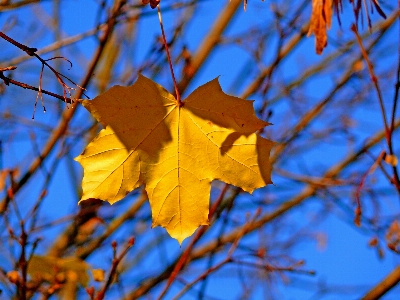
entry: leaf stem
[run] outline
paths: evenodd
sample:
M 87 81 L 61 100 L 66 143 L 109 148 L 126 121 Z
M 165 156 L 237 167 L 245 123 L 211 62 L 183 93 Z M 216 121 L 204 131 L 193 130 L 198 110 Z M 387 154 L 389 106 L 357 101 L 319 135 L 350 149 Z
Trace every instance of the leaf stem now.
M 171 59 L 169 50 L 166 39 L 163 25 L 162 20 L 160 5 L 159 3 L 157 6 L 158 11 L 158 15 L 161 29 L 162 33 L 163 40 L 164 46 L 166 50 L 168 61 L 170 68 L 171 73 L 175 89 L 177 104 L 180 107 L 182 104 L 180 97 L 180 93 L 179 92 L 178 87 L 174 73 L 174 72 Z

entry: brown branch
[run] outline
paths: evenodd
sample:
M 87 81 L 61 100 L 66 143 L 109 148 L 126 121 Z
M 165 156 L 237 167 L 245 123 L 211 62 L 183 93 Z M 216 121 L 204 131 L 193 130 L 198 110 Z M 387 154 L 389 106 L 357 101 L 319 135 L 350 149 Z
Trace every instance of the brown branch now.
M 0 37 L 1 37 L 5 40 L 17 47 L 28 54 L 29 56 L 33 56 L 34 54 L 37 50 L 37 48 L 32 48 L 22 44 L 16 41 L 2 32 L 0 30 Z
M 126 221 L 130 219 L 135 216 L 138 211 L 147 200 L 147 196 L 146 193 L 142 193 L 125 213 L 118 217 L 115 217 L 111 223 L 107 227 L 101 235 L 94 239 L 93 239 L 87 244 L 80 248 L 76 252 L 76 256 L 81 259 L 85 259 L 93 252 L 98 249 L 107 238 L 118 229 L 119 229 L 122 224 Z M 64 242 L 58 241 L 57 244 L 61 245 L 62 242 L 66 248 L 68 245 L 68 238 L 65 238 L 64 234 L 60 236 L 60 241 L 62 238 Z M 64 231 L 69 233 L 69 230 Z M 70 225 L 74 227 L 74 224 Z
M 10 67 L 0 68 L 0 72 L 9 71 L 14 70 L 18 67 L 14 66 L 8 66 Z
M 298 34 L 288 41 L 281 51 L 276 57 L 275 61 L 267 68 L 263 70 L 259 76 L 251 83 L 240 97 L 245 99 L 258 90 L 264 80 L 272 73 L 278 62 L 282 60 L 284 57 L 288 57 L 288 55 L 292 52 L 302 39 L 302 38 L 306 36 L 309 25 L 308 23 L 302 26 Z
M 274 212 L 263 216 L 248 232 L 256 230 L 301 204 L 306 200 L 313 196 L 322 187 L 319 185 L 308 185 L 299 195 L 289 200 L 283 204 Z M 220 251 L 222 245 L 233 242 L 237 236 L 237 228 L 231 232 L 222 236 L 202 247 L 192 250 L 190 257 L 186 258 L 185 266 L 193 259 L 198 259 L 213 251 Z M 333 167 L 326 172 L 325 177 L 328 181 L 335 177 L 348 165 L 352 163 L 368 149 L 380 141 L 386 135 L 381 132 L 376 136 L 367 142 L 368 143 L 353 155 L 351 155 L 341 163 Z M 158 277 L 144 281 L 143 284 L 130 294 L 130 299 L 134 299 L 147 293 L 150 289 L 170 276 L 179 260 L 179 257 L 176 261 L 161 272 Z M 290 52 L 306 33 L 306 28 L 304 28 L 304 33 L 297 35 L 289 41 L 286 47 L 283 47 L 282 53 L 283 57 Z M 384 22 L 382 32 L 370 46 L 371 48 L 380 39 L 394 21 L 396 19 L 392 18 L 388 22 Z M 257 87 L 269 73 L 268 68 L 259 78 L 258 84 L 253 83 L 246 93 L 252 93 L 259 87 Z M 304 124 L 303 122 L 301 128 L 310 122 L 326 103 L 313 112 L 311 118 L 305 116 Z M 344 85 L 351 77 L 350 71 L 342 77 L 341 85 Z M 396 129 L 399 125 L 400 121 L 396 121 Z
M 19 241 L 21 247 L 21 251 L 19 261 L 19 266 L 21 270 L 22 275 L 21 277 L 21 281 L 19 287 L 19 292 L 20 300 L 26 300 L 27 298 L 27 271 L 28 263 L 26 259 L 26 253 L 27 239 L 28 237 L 25 231 L 24 224 L 22 220 L 20 221 L 21 233 Z
M 25 52 L 30 56 L 36 57 L 42 64 L 42 67 L 40 75 L 40 83 L 38 88 L 29 85 L 12 79 L 4 76 L 4 75 L 0 69 L 0 77 L 4 82 L 7 86 L 11 83 L 22 88 L 34 90 L 38 92 L 37 99 L 38 97 L 42 98 L 42 94 L 44 93 L 59 99 L 67 103 L 73 103 L 74 101 L 67 97 L 67 93 L 71 95 L 71 90 L 75 90 L 75 88 L 71 88 L 65 83 L 64 78 L 79 88 L 85 90 L 80 86 L 78 85 L 69 78 L 55 70 L 52 66 L 49 65 L 47 61 L 53 59 L 60 58 L 64 59 L 66 58 L 60 57 L 56 57 L 46 60 L 42 58 L 36 53 L 37 49 L 29 47 L 16 41 L 2 32 L 0 30 L 0 37 L 7 41 L 18 48 Z M 42 89 L 42 77 L 44 66 L 45 66 L 51 70 L 63 88 L 63 96 L 58 95 L 54 93 L 49 92 Z M 17 67 L 8 67 L 4 70 L 12 70 Z M 36 108 L 37 101 L 36 99 L 35 108 Z M 71 64 L 72 65 L 70 61 L 66 59 Z
M 381 281 L 376 285 L 361 298 L 363 300 L 373 300 L 378 299 L 381 297 L 400 282 L 400 266 L 397 267 Z
M 345 59 L 342 55 L 350 53 L 351 49 L 357 41 L 351 40 L 346 42 L 341 49 L 325 56 L 323 61 L 317 65 L 312 66 L 304 71 L 299 77 L 291 82 L 285 84 L 285 88 L 288 90 L 292 90 L 302 84 L 306 78 L 310 78 L 320 72 L 325 68 L 328 63 L 334 63 L 339 60 Z M 377 23 L 372 29 L 374 32 L 379 30 L 379 36 L 369 45 L 371 46 L 376 44 L 380 39 L 382 34 L 386 32 L 394 23 L 398 15 L 395 13 L 386 20 L 382 22 Z M 252 89 L 248 88 L 247 90 L 241 97 L 247 98 L 248 96 L 256 91 L 256 86 L 254 83 L 250 86 L 254 87 Z M 275 102 L 281 98 L 281 94 L 276 95 L 268 102 L 271 103 Z M 362 34 L 362 38 L 366 37 L 370 34 L 367 33 Z
M 158 299 L 160 299 L 165 296 L 166 293 L 177 276 L 181 269 L 183 269 L 192 250 L 197 241 L 202 237 L 209 227 L 210 226 L 202 226 L 197 232 L 186 249 L 177 262 L 170 276 L 166 285 L 162 291 Z M 225 185 L 216 201 L 212 206 L 209 212 L 209 221 L 213 217 L 216 210 L 223 200 L 228 188 L 228 184 Z
M 39 3 L 40 2 L 44 2 L 44 0 L 23 0 L 25 1 L 14 2 L 12 3 L 0 4 L 0 12 L 8 10 L 10 10 L 18 8 L 31 4 Z
M 318 190 L 322 189 L 320 185 L 308 185 L 296 196 L 283 203 L 282 205 L 273 212 L 262 216 L 256 221 L 246 230 L 246 234 L 256 230 L 268 223 L 283 215 L 292 209 L 300 205 L 315 194 Z M 212 251 L 221 251 L 221 245 L 232 244 L 241 233 L 240 228 L 236 228 L 230 232 L 209 242 L 206 244 L 193 249 L 186 261 L 186 266 L 190 261 L 200 259 Z M 335 178 L 347 167 L 353 163 L 368 150 L 380 142 L 385 136 L 385 131 L 380 131 L 368 140 L 368 142 L 354 153 L 349 155 L 343 160 L 328 170 L 325 174 L 325 178 Z M 169 277 L 179 259 L 176 260 L 157 276 L 144 281 L 142 283 L 139 287 L 130 293 L 128 299 L 136 299 L 146 294 L 154 287 Z M 395 128 L 400 127 L 400 118 L 395 123 Z
M 296 196 L 283 204 L 272 213 L 264 215 L 250 228 L 249 232 L 257 229 L 270 222 L 274 219 L 282 215 L 294 207 L 299 205 L 312 196 L 322 187 L 319 186 L 308 185 Z M 380 131 L 368 140 L 368 142 L 354 153 L 349 155 L 343 160 L 325 172 L 324 178 L 335 178 L 347 167 L 353 163 L 369 149 L 376 145 L 385 137 L 385 131 Z M 191 254 L 194 259 L 202 256 L 213 249 L 217 246 L 217 241 L 215 240 L 210 242 L 199 249 L 197 249 Z M 220 243 L 224 244 L 233 242 L 238 233 L 237 228 L 230 233 L 223 236 Z M 395 124 L 395 128 L 400 127 L 400 119 L 398 119 Z
M 241 233 L 234 242 L 229 250 L 227 255 L 224 260 L 214 266 L 209 268 L 194 280 L 183 288 L 173 299 L 174 300 L 182 299 L 181 298 L 184 294 L 187 291 L 197 283 L 202 280 L 206 278 L 212 273 L 216 271 L 226 264 L 232 261 L 232 256 L 238 245 L 240 241 L 240 240 L 244 235 L 248 227 L 258 218 L 261 212 L 261 210 L 257 210 L 255 214 L 251 220 L 245 222 L 245 224 L 242 228 Z
M 286 140 L 275 146 L 273 154 L 271 158 L 271 162 L 274 163 L 288 146 L 288 144 L 292 143 L 298 136 L 299 138 L 299 133 L 307 127 L 308 127 L 312 120 L 314 120 L 322 111 L 334 98 L 338 91 L 347 84 L 352 77 L 354 73 L 352 69 L 349 69 L 342 77 L 338 83 L 336 84 L 325 98 L 315 105 L 301 117 L 297 124 L 292 127 L 291 132 Z M 397 14 L 393 14 L 391 18 L 386 21 L 382 24 L 382 28 L 377 37 L 371 43 L 368 48 L 368 51 L 374 47 L 387 31 L 394 23 L 396 19 Z M 353 64 L 361 59 L 361 56 L 360 56 L 353 59 Z M 253 87 L 254 83 L 250 86 Z M 248 92 L 245 92 L 246 95 Z
M 242 0 L 232 0 L 230 3 L 223 7 L 221 13 L 217 17 L 215 22 L 209 31 L 208 35 L 206 36 L 200 44 L 201 45 L 193 56 L 191 63 L 191 68 L 190 77 L 186 74 L 178 84 L 178 90 L 182 93 L 188 86 L 191 81 L 209 56 L 212 51 L 219 42 L 222 34 L 230 23 L 233 17 L 238 10 L 240 6 Z
M 51 96 L 60 100 L 66 103 L 67 103 L 71 104 L 77 101 L 70 98 L 62 96 L 46 90 L 42 89 L 14 80 L 11 78 L 4 76 L 3 72 L 0 69 L 0 79 L 2 79 L 6 85 L 12 84 L 20 87 L 25 89 L 29 89 L 35 91 Z
M 377 93 L 379 103 L 383 120 L 385 130 L 386 134 L 386 139 L 390 155 L 394 155 L 393 145 L 392 143 L 393 131 L 389 127 L 386 115 L 386 111 L 382 94 L 378 81 L 378 79 L 374 71 L 373 66 L 367 52 L 364 47 L 356 26 L 353 23 L 351 29 L 355 35 L 363 57 L 367 64 L 371 79 Z M 393 178 L 392 182 L 400 195 L 400 179 L 398 171 L 397 166 L 393 165 L 392 167 L 393 171 Z M 399 11 L 394 15 L 399 15 L 400 11 Z M 396 100 L 394 103 L 394 109 L 396 106 Z
M 396 74 L 395 91 L 394 95 L 392 112 L 391 117 L 391 124 L 390 129 L 391 133 L 393 132 L 394 128 L 394 124 L 396 112 L 397 104 L 399 99 L 400 83 L 400 43 L 398 46 L 398 55 L 397 60 L 398 58 L 397 70 Z M 399 23 L 400 21 L 400 0 L 398 0 L 398 11 L 399 9 L 398 18 Z
M 98 63 L 107 43 L 109 40 L 116 24 L 116 18 L 122 8 L 125 4 L 125 0 L 117 0 L 114 4 L 113 12 L 109 19 L 107 23 L 108 24 L 104 32 L 99 41 L 99 45 L 90 65 L 87 72 L 82 84 L 83 88 L 87 86 L 92 78 L 92 75 Z M 66 127 L 73 116 L 77 107 L 79 107 L 75 105 L 65 112 L 63 119 L 58 127 L 51 138 L 49 139 L 48 146 L 43 150 L 42 155 L 45 150 L 48 154 L 66 129 Z M 71 245 L 67 242 L 72 239 L 77 230 L 73 230 L 64 232 L 48 251 L 48 255 L 57 257 L 62 256 L 63 252 Z M 28 171 L 25 175 L 29 178 L 33 175 Z M 58 134 L 57 129 L 60 131 Z M 47 149 L 51 147 L 51 149 Z M 36 166 L 35 172 L 37 168 Z
M 116 242 L 112 243 L 114 251 L 114 258 L 112 262 L 112 267 L 109 275 L 106 282 L 103 287 L 101 291 L 100 291 L 95 299 L 98 300 L 103 300 L 105 296 L 106 291 L 108 290 L 112 282 L 113 281 L 117 271 L 117 268 L 122 259 L 125 257 L 129 250 L 134 244 L 134 239 L 133 237 L 129 239 L 129 241 L 124 249 L 118 257 L 116 255 Z
M 367 176 L 371 175 L 380 164 L 385 154 L 386 154 L 385 151 L 381 151 L 380 155 L 378 157 L 370 167 L 363 175 L 357 188 L 355 194 L 357 205 L 355 212 L 355 217 L 354 221 L 355 225 L 359 227 L 361 224 L 362 207 L 361 204 L 361 192 L 364 186 Z
M 367 64 L 371 79 L 375 87 L 377 93 L 383 119 L 384 123 L 384 127 L 387 133 L 387 137 L 386 138 L 389 144 L 389 129 L 387 120 L 386 115 L 386 111 L 384 106 L 383 99 L 381 92 L 381 90 L 378 83 L 378 79 L 373 69 L 373 66 L 370 60 L 367 52 L 362 43 L 362 41 L 357 29 L 357 28 L 354 23 L 351 27 L 351 29 L 355 35 L 363 57 Z
M 102 24 L 98 26 L 85 32 L 56 41 L 53 43 L 47 46 L 45 46 L 39 49 L 35 52 L 36 54 L 41 55 L 51 52 L 55 51 L 62 48 L 73 44 L 84 39 L 92 36 L 105 29 L 106 28 L 106 24 Z M 24 55 L 14 58 L 10 59 L 7 63 L 7 64 L 14 65 L 19 64 L 32 58 L 33 57 Z
M 41 153 L 31 164 L 28 169 L 15 184 L 12 191 L 15 195 L 19 191 L 38 169 L 46 158 L 52 151 L 54 147 L 62 136 L 63 136 L 68 127 L 70 121 L 74 115 L 78 105 L 72 105 L 69 109 L 65 110 L 61 120 L 50 136 Z M 96 67 L 103 52 L 105 46 L 116 24 L 116 18 L 120 10 L 126 1 L 122 0 L 116 2 L 114 12 L 109 19 L 107 23 L 107 26 L 100 39 L 98 47 L 89 66 L 88 66 L 86 74 L 80 85 L 83 89 L 87 86 L 93 77 L 92 75 Z M 7 195 L 0 204 L 0 215 L 4 213 L 7 207 L 8 199 Z M 74 98 L 79 99 L 83 95 L 83 90 L 78 90 Z

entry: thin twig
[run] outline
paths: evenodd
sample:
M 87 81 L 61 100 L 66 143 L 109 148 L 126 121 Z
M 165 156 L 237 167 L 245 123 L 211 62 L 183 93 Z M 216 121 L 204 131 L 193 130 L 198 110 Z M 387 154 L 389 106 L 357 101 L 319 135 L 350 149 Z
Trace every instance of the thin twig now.
M 37 50 L 37 48 L 32 48 L 22 44 L 16 41 L 2 32 L 0 30 L 0 37 L 1 37 L 7 41 L 20 49 L 25 52 L 30 56 L 34 56 L 34 55 Z
M 357 204 L 357 206 L 355 212 L 355 217 L 354 222 L 358 227 L 361 226 L 361 217 L 362 213 L 361 200 L 361 192 L 364 186 L 367 176 L 372 174 L 380 163 L 385 155 L 385 151 L 381 151 L 380 155 L 378 157 L 372 165 L 368 169 L 364 174 L 361 179 L 359 184 L 356 190 L 355 196 Z
M 138 211 L 148 199 L 147 195 L 143 192 L 136 200 L 129 209 L 127 209 L 125 213 L 117 217 L 113 218 L 112 222 L 105 228 L 103 233 L 101 233 L 98 237 L 91 239 L 88 243 L 77 249 L 76 256 L 82 259 L 86 259 L 90 254 L 99 249 L 104 241 L 108 238 L 123 224 L 128 220 L 133 218 L 137 213 Z
M 117 268 L 122 259 L 125 257 L 129 250 L 134 244 L 134 237 L 130 238 L 126 246 L 119 256 L 116 255 L 116 242 L 113 242 L 113 247 L 114 257 L 111 270 L 106 282 L 103 287 L 101 291 L 100 291 L 95 299 L 100 300 L 104 299 L 106 291 L 108 290 L 112 282 L 113 281 L 117 271 Z
M 351 28 L 355 35 L 361 51 L 362 55 L 365 60 L 367 64 L 371 79 L 374 85 L 378 98 L 382 116 L 386 135 L 386 139 L 390 155 L 394 155 L 392 140 L 393 132 L 391 129 L 392 125 L 389 129 L 389 127 L 386 115 L 386 111 L 383 99 L 381 90 L 378 83 L 378 79 L 373 69 L 373 66 L 369 58 L 368 54 L 363 45 L 362 41 L 355 24 L 353 24 Z M 393 170 L 393 178 L 392 182 L 396 189 L 400 195 L 400 179 L 397 168 L 396 166 L 392 166 Z M 396 100 L 394 103 L 394 110 L 396 107 Z M 393 118 L 391 122 L 393 124 Z
M 197 73 L 202 66 L 204 66 L 204 63 L 221 40 L 222 34 L 230 23 L 241 5 L 241 0 L 232 0 L 229 4 L 225 6 L 221 9 L 221 13 L 217 16 L 214 23 L 211 28 L 208 32 L 207 36 L 202 40 L 198 49 L 192 58 L 191 63 L 191 69 L 190 76 L 187 74 L 183 77 L 179 83 L 179 89 L 181 93 L 186 89 L 191 81 Z
M 72 99 L 71 101 L 71 90 L 75 90 L 75 88 L 72 88 L 67 85 L 64 80 L 64 78 L 79 88 L 83 90 L 83 88 L 66 76 L 60 73 L 51 66 L 47 61 L 58 58 L 66 59 L 72 65 L 72 64 L 69 60 L 62 57 L 54 57 L 46 60 L 40 57 L 36 52 L 38 48 L 32 48 L 22 44 L 16 41 L 7 35 L 0 31 L 0 37 L 7 41 L 18 48 L 25 52 L 30 56 L 36 57 L 42 64 L 42 67 L 40 75 L 40 82 L 38 88 L 19 82 L 7 77 L 5 77 L 2 71 L 9 70 L 13 70 L 17 67 L 9 67 L 0 69 L 0 77 L 4 82 L 7 86 L 10 83 L 24 88 L 33 90 L 38 91 L 38 93 L 35 104 L 35 109 L 37 102 L 38 98 L 40 97 L 44 106 L 42 95 L 43 91 L 42 86 L 42 78 L 44 67 L 45 66 L 51 70 L 63 88 L 63 95 L 60 99 L 60 96 L 50 92 L 45 93 L 63 101 L 67 103 L 73 103 Z M 70 96 L 70 97 L 67 97 L 67 92 Z
M 93 77 L 92 75 L 98 63 L 107 43 L 113 32 L 116 24 L 116 18 L 122 8 L 126 3 L 124 0 L 120 0 L 115 2 L 112 15 L 109 18 L 107 22 L 107 26 L 100 39 L 98 47 L 89 66 L 85 77 L 81 86 L 85 88 Z M 62 120 L 58 127 L 54 132 L 53 136 L 49 138 L 48 144 L 42 152 L 42 156 L 45 157 L 49 154 L 66 129 L 69 122 L 73 116 L 78 106 L 74 105 L 69 110 L 65 112 Z M 59 257 L 70 246 L 69 241 L 74 238 L 72 235 L 78 232 L 75 230 L 66 230 L 55 242 L 48 252 L 48 255 Z M 19 182 L 21 186 L 33 175 L 31 169 L 37 170 L 37 164 L 41 164 L 42 160 L 34 162 L 28 172 L 23 176 L 27 176 L 21 178 Z M 0 207 L 0 215 L 1 213 L 1 205 Z M 82 91 L 78 91 L 79 94 Z
M 157 5 L 159 21 L 162 33 L 163 41 L 164 45 L 167 55 L 169 65 L 175 89 L 177 104 L 179 108 L 182 104 L 180 97 L 180 93 L 179 92 L 178 87 L 174 73 L 174 72 L 171 59 L 170 54 L 165 35 L 161 12 L 160 6 L 159 4 Z
M 14 66 L 8 66 L 10 67 L 0 68 L 0 72 L 9 71 L 14 70 L 18 67 Z
M 4 76 L 3 72 L 0 71 L 0 79 L 2 79 L 6 85 L 12 84 L 20 87 L 25 89 L 29 89 L 35 91 L 51 96 L 69 104 L 73 104 L 75 102 L 73 99 L 59 95 L 55 93 L 29 85 L 12 79 L 8 77 Z
M 28 263 L 26 260 L 26 253 L 27 239 L 28 237 L 25 231 L 24 221 L 20 221 L 21 234 L 20 237 L 19 242 L 21 247 L 21 251 L 19 261 L 19 268 L 20 266 L 22 276 L 21 277 L 21 281 L 19 287 L 19 292 L 20 300 L 26 300 L 27 298 L 27 271 Z
M 256 219 L 260 214 L 262 210 L 257 210 L 255 214 L 251 220 L 245 222 L 245 224 L 242 228 L 241 234 L 238 235 L 238 236 L 230 248 L 227 255 L 225 259 L 216 265 L 212 267 L 209 268 L 194 280 L 190 283 L 185 286 L 173 299 L 174 300 L 182 299 L 181 298 L 184 294 L 187 291 L 197 283 L 202 280 L 206 278 L 212 273 L 216 271 L 226 264 L 232 261 L 232 256 L 238 245 L 240 240 L 245 234 L 247 229 Z
M 357 28 L 354 23 L 351 27 L 351 29 L 354 33 L 356 37 L 358 43 L 360 47 L 361 52 L 367 64 L 371 79 L 375 87 L 377 93 L 383 119 L 384 123 L 385 130 L 387 135 L 386 138 L 389 144 L 389 129 L 387 120 L 385 107 L 383 101 L 383 96 L 382 98 L 381 90 L 378 83 L 378 79 L 373 69 L 373 66 L 363 45 L 362 42 L 361 38 L 358 32 Z
M 186 249 L 185 251 L 175 265 L 174 269 L 171 273 L 166 285 L 158 298 L 159 299 L 163 298 L 170 287 L 176 278 L 178 274 L 185 264 L 195 244 L 207 230 L 209 226 L 202 226 L 197 232 Z M 209 220 L 211 220 L 217 208 L 222 201 L 226 193 L 229 186 L 226 183 L 220 194 L 218 198 L 215 202 L 211 208 L 209 212 Z

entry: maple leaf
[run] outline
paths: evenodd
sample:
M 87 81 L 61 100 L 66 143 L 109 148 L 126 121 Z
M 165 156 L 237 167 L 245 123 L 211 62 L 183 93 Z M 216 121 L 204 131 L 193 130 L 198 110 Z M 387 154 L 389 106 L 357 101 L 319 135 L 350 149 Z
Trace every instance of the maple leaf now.
M 310 36 L 313 32 L 315 36 L 316 50 L 317 54 L 322 54 L 323 49 L 327 46 L 327 28 L 330 29 L 331 25 L 332 14 L 333 14 L 332 10 L 333 0 L 312 0 L 312 13 L 310 21 L 310 25 L 309 30 L 307 36 Z
M 84 167 L 83 190 L 82 200 L 96 198 L 114 203 L 139 186 L 144 184 L 152 208 L 153 227 L 159 225 L 166 228 L 169 234 L 180 243 L 202 225 L 208 225 L 208 211 L 211 182 L 215 179 L 240 187 L 245 191 L 250 192 L 271 183 L 271 165 L 269 161 L 270 151 L 274 143 L 254 133 L 268 124 L 255 116 L 251 101 L 241 99 L 225 94 L 216 79 L 198 88 L 184 101 L 180 103 L 162 87 L 140 74 L 138 80 L 130 87 L 115 86 L 103 94 L 90 101 L 83 99 L 82 104 L 91 112 L 94 117 L 106 126 L 76 159 Z

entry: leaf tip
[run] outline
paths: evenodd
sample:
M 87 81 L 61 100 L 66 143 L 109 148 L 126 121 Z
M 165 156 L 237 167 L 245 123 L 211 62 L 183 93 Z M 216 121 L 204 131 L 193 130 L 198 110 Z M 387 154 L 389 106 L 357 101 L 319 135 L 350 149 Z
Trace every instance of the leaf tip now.
M 217 90 L 223 91 L 220 83 L 219 80 L 221 76 L 222 75 L 218 75 L 218 76 L 207 83 L 205 85 L 209 84 L 212 85 L 217 85 L 215 86 L 219 89 Z
M 82 155 L 83 155 L 85 151 L 82 152 L 82 153 L 74 158 L 75 161 L 80 163 Z

